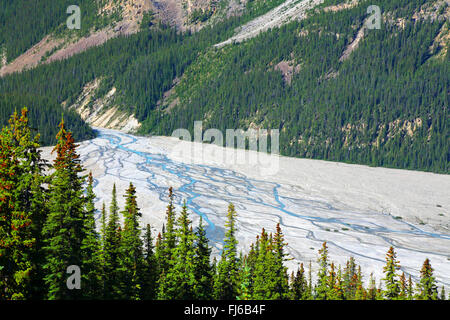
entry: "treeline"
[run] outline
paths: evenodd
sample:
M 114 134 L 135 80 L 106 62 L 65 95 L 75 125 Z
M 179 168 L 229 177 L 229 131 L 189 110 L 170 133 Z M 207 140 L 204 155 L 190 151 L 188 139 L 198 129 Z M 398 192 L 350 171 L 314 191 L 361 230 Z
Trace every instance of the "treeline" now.
M 196 299 L 200 300 L 219 299 L 347 299 L 446 299 L 444 288 L 439 293 L 430 260 L 426 259 L 421 270 L 420 282 L 415 284 L 403 274 L 397 274 L 400 267 L 393 247 L 388 250 L 384 272 L 384 287 L 377 287 L 373 275 L 365 287 L 361 269 L 351 257 L 343 269 L 329 260 L 326 242 L 319 251 L 317 280 L 313 282 L 311 263 L 307 274 L 302 263 L 297 271 L 289 276 L 285 264 L 287 257 L 285 239 L 278 223 L 274 234 L 263 231 L 245 255 L 238 252 L 236 234 L 236 212 L 233 204 L 229 205 L 222 253 L 219 259 L 212 258 L 203 221 L 194 229 L 185 202 L 178 214 L 175 209 L 173 191 L 169 188 L 169 201 L 166 212 L 166 220 L 161 232 L 154 238 L 149 224 L 142 230 L 140 224 L 141 212 L 137 205 L 135 188 L 131 183 L 125 193 L 125 207 L 121 211 L 117 203 L 117 192 L 114 184 L 108 214 L 104 203 L 98 229 L 96 224 L 92 173 L 85 177 L 72 135 L 61 120 L 55 148 L 56 158 L 51 166 L 40 157 L 38 137 L 33 134 L 29 125 L 27 110 L 23 109 L 20 115 L 15 112 L 0 134 L 0 299 L 146 299 Z M 71 283 L 67 271 L 69 267 L 81 269 L 80 289 L 69 288 Z
M 23 106 L 27 106 L 30 125 L 34 133 L 40 132 L 40 144 L 47 146 L 56 144 L 56 135 L 58 131 L 58 125 L 63 114 L 66 121 L 67 128 L 73 132 L 76 141 L 86 140 L 95 137 L 94 131 L 81 118 L 75 111 L 64 109 L 61 105 L 57 104 L 45 97 L 32 95 L 23 92 L 19 93 L 0 94 L 0 126 L 2 127 L 7 125 L 11 114 L 15 111 L 20 110 Z
M 81 16 L 81 30 L 70 30 L 70 34 L 75 34 L 80 37 L 86 35 L 93 28 L 100 28 L 119 18 L 118 13 L 114 13 L 109 16 L 98 14 L 100 8 L 107 3 L 105 0 L 63 0 L 53 1 L 31 0 L 4 0 L 0 2 L 0 48 L 6 49 L 7 61 L 10 62 L 25 52 L 40 41 L 46 36 L 52 33 L 58 36 L 69 35 L 66 22 L 70 14 L 67 13 L 67 8 L 72 5 L 79 5 Z

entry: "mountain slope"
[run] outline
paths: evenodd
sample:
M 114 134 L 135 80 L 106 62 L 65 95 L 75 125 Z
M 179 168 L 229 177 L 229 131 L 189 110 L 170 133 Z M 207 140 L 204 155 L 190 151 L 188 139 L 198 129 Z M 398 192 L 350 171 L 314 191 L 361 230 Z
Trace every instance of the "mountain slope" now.
M 150 2 L 152 8 L 158 7 L 156 14 L 143 16 L 140 32 L 108 40 L 103 44 L 66 59 L 39 66 L 29 71 L 0 78 L 0 94 L 22 90 L 79 112 L 86 120 L 109 127 L 135 129 L 144 134 L 170 135 L 177 128 L 192 129 L 194 121 L 203 120 L 204 128 L 270 128 L 280 129 L 281 151 L 284 155 L 449 173 L 448 113 L 450 76 L 448 47 L 449 33 L 449 1 L 401 0 L 379 1 L 383 21 L 381 30 L 368 30 L 364 26 L 370 15 L 366 12 L 371 1 L 308 1 L 256 0 L 188 1 L 176 15 L 181 18 L 170 23 L 187 32 L 181 33 L 156 21 L 170 8 L 166 0 Z M 275 14 L 281 7 L 301 14 L 301 22 L 287 13 L 286 20 Z M 90 93 L 85 90 L 95 84 Z M 277 26 L 270 30 L 264 26 Z M 132 118 L 133 126 L 127 124 Z
M 189 67 L 166 104 L 172 103 L 169 111 L 153 122 L 142 126 L 161 134 L 179 128 L 192 128 L 193 121 L 203 119 L 205 128 L 224 128 L 250 127 L 277 128 L 281 130 L 282 153 L 287 155 L 375 165 L 448 172 L 449 151 L 447 119 L 449 98 L 447 93 L 449 84 L 448 40 L 440 41 L 448 35 L 449 7 L 443 2 L 435 2 L 436 7 L 422 1 L 416 7 L 387 3 L 383 30 L 363 30 L 368 2 L 327 11 L 330 3 L 325 3 L 322 11 L 299 23 L 295 21 L 278 30 L 273 30 L 243 44 L 208 51 Z

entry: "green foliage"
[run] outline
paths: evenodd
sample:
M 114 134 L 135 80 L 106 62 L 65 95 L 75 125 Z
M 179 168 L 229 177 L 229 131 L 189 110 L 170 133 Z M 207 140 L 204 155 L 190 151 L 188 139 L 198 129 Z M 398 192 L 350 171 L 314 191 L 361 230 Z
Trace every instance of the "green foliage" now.
M 286 263 L 287 258 L 286 245 L 279 223 L 273 235 L 263 230 L 246 255 L 237 256 L 236 223 L 236 212 L 232 203 L 228 208 L 224 245 L 220 260 L 211 259 L 211 252 L 202 219 L 194 233 L 185 202 L 177 219 L 173 190 L 169 189 L 169 203 L 166 214 L 166 229 L 159 233 L 154 244 L 149 224 L 142 238 L 141 215 L 137 205 L 136 190 L 131 183 L 125 194 L 126 202 L 123 212 L 118 206 L 116 188 L 114 184 L 108 222 L 104 204 L 101 217 L 101 235 L 96 232 L 93 180 L 92 174 L 88 175 L 87 184 L 71 132 L 66 130 L 62 120 L 55 147 L 56 155 L 52 171 L 47 172 L 38 150 L 38 137 L 32 135 L 25 108 L 20 117 L 15 113 L 0 134 L 0 299 L 193 299 L 203 300 L 216 299 L 296 299 L 358 300 L 399 299 L 445 299 L 445 289 L 438 294 L 437 284 L 429 258 L 424 261 L 416 293 L 410 275 L 407 282 L 405 273 L 397 274 L 400 267 L 394 248 L 390 248 L 386 256 L 384 288 L 376 288 L 375 279 L 371 274 L 367 288 L 364 284 L 361 267 L 357 266 L 353 258 L 349 259 L 343 271 L 329 259 L 326 242 L 319 251 L 317 282 L 313 283 L 311 261 L 309 267 L 308 281 L 302 264 L 288 282 Z M 81 266 L 81 290 L 69 290 L 66 284 L 67 276 L 66 270 L 69 265 Z
M 9 117 L 14 111 L 19 110 L 26 106 L 27 107 L 30 126 L 35 133 L 40 132 L 40 138 L 39 142 L 44 146 L 55 145 L 57 141 L 55 137 L 58 132 L 58 125 L 63 113 L 67 129 L 73 132 L 74 138 L 78 141 L 92 138 L 95 136 L 93 130 L 85 123 L 81 120 L 80 116 L 73 111 L 64 109 L 57 103 L 53 100 L 39 95 L 33 95 L 19 91 L 16 92 L 9 92 L 4 94 L 0 93 L 0 125 L 7 125 Z
M 141 214 L 137 206 L 136 195 L 136 190 L 131 182 L 124 196 L 126 199 L 125 208 L 122 214 L 124 218 L 124 227 L 121 233 L 121 239 L 119 250 L 119 267 L 118 271 L 121 283 L 122 298 L 129 300 L 138 300 L 141 298 L 142 278 L 144 267 L 143 242 L 142 243 L 141 232 L 139 225 Z
M 437 287 L 435 279 L 433 275 L 433 268 L 431 267 L 430 260 L 427 258 L 424 262 L 420 274 L 421 274 L 420 281 L 418 284 L 418 299 L 423 300 L 437 300 L 438 296 Z
M 83 36 L 87 34 L 92 28 L 97 29 L 119 18 L 116 13 L 110 17 L 97 14 L 100 8 L 105 4 L 105 0 L 66 0 L 50 1 L 28 0 L 8 0 L 0 2 L 0 47 L 3 45 L 6 49 L 8 60 L 10 62 L 21 54 L 40 41 L 47 35 L 53 33 L 60 35 L 72 35 Z M 66 9 L 71 5 L 76 5 L 80 7 L 81 15 L 81 30 L 71 30 L 67 29 L 66 22 L 69 16 Z
M 213 291 L 214 269 L 211 263 L 211 249 L 209 246 L 205 228 L 201 217 L 200 223 L 196 231 L 195 238 L 196 240 L 194 248 L 195 253 L 194 258 L 194 276 L 196 280 L 196 285 L 194 289 L 195 293 L 195 299 L 200 300 L 208 300 L 212 299 L 213 295 Z
M 162 25 L 152 25 L 151 14 L 146 15 L 140 33 L 126 37 L 120 37 L 71 58 L 0 79 L 0 95 L 10 93 L 17 99 L 23 91 L 30 95 L 39 109 L 50 103 L 56 112 L 40 112 L 35 119 L 44 119 L 60 112 L 57 105 L 74 103 L 86 84 L 96 79 L 102 79 L 99 95 L 114 87 L 118 90 L 113 102 L 124 111 L 135 114 L 142 125 L 139 132 L 169 135 L 177 128 L 192 129 L 195 120 L 204 120 L 205 129 L 248 128 L 252 122 L 264 128 L 280 129 L 280 150 L 283 155 L 370 165 L 448 173 L 449 143 L 447 132 L 450 75 L 449 53 L 437 58 L 441 48 L 429 51 L 445 21 L 416 20 L 412 17 L 428 1 L 382 0 L 376 4 L 392 19 L 405 18 L 404 28 L 392 23 L 385 23 L 381 30 L 368 30 L 356 49 L 347 60 L 341 60 L 342 53 L 355 37 L 368 15 L 366 10 L 371 1 L 361 1 L 353 8 L 337 11 L 315 11 L 305 20 L 292 22 L 282 27 L 268 31 L 246 42 L 218 49 L 211 46 L 230 37 L 238 26 L 280 4 L 281 0 L 248 0 L 244 14 L 204 28 L 196 33 L 181 33 Z M 74 120 L 66 118 L 78 140 L 89 137 L 93 133 L 73 116 Z M 7 1 L 3 7 L 13 16 L 18 15 L 16 8 L 23 6 L 23 1 Z M 292 68 L 289 82 L 275 66 L 283 60 Z M 87 26 L 96 24 L 95 14 L 86 14 Z M 167 102 L 164 95 L 179 81 Z M 330 0 L 319 6 L 323 7 L 342 2 Z M 178 98 L 178 107 L 164 109 Z M 40 36 L 51 28 L 38 28 Z M 41 125 L 44 136 L 53 136 Z M 59 9 L 52 8 L 61 17 L 65 16 Z M 20 99 L 12 105 L 23 107 Z M 51 10 L 42 4 L 43 13 Z M 3 119 L 10 113 L 11 108 L 4 112 Z M 65 2 L 47 6 L 64 6 Z
M 40 285 L 36 279 L 39 275 L 40 267 L 37 263 L 42 262 L 40 258 L 42 244 L 40 234 L 46 213 L 44 206 L 44 197 L 41 185 L 44 181 L 43 175 L 44 163 L 40 156 L 39 147 L 39 135 L 33 135 L 29 123 L 27 109 L 23 109 L 19 116 L 15 111 L 9 121 L 9 126 L 3 128 L 0 134 L 0 267 L 0 299 L 29 299 L 33 293 L 33 284 Z
M 364 3 L 349 10 L 317 13 L 300 22 L 293 22 L 280 28 L 269 31 L 241 44 L 206 50 L 186 70 L 180 83 L 176 88 L 176 97 L 180 99 L 178 106 L 163 114 L 158 114 L 158 122 L 151 117 L 144 122 L 142 130 L 168 135 L 176 128 L 192 129 L 194 121 L 203 120 L 205 129 L 216 128 L 223 131 L 228 128 L 248 128 L 252 122 L 264 128 L 280 129 L 280 146 L 282 155 L 391 167 L 448 173 L 449 141 L 446 137 L 449 97 L 447 93 L 450 82 L 449 54 L 437 59 L 428 49 L 443 26 L 443 21 L 413 21 L 412 14 L 425 1 L 419 1 L 402 11 L 397 8 L 406 4 L 402 0 L 381 3 L 389 10 L 394 10 L 407 19 L 404 29 L 386 23 L 381 30 L 369 30 L 349 59 L 340 61 L 342 54 L 355 36 L 367 15 Z M 290 83 L 275 66 L 283 60 L 292 67 Z M 412 126 L 412 133 L 404 128 Z
M 117 204 L 117 196 L 116 187 L 114 183 L 112 193 L 112 198 L 109 217 L 104 237 L 103 250 L 103 297 L 106 299 L 116 299 L 121 297 L 122 293 L 120 290 L 120 276 L 119 272 L 120 262 L 120 254 L 121 232 L 119 217 L 119 208 Z
M 233 204 L 229 204 L 227 216 L 227 221 L 225 225 L 226 229 L 224 242 L 224 246 L 222 252 L 221 259 L 218 263 L 217 267 L 217 271 L 214 283 L 214 298 L 218 300 L 228 300 L 235 299 L 239 295 L 238 278 L 238 268 L 237 245 L 238 243 L 236 237 L 236 212 Z
M 315 289 L 316 295 L 316 299 L 325 300 L 329 299 L 330 293 L 330 288 L 328 278 L 328 269 L 329 265 L 328 256 L 328 248 L 325 241 L 322 247 L 319 251 L 319 257 L 318 261 L 319 265 L 318 278 L 318 283 Z M 331 284 L 334 285 L 334 283 Z
M 45 242 L 44 250 L 46 258 L 44 268 L 46 275 L 44 279 L 48 288 L 47 298 L 51 300 L 58 299 L 80 299 L 80 290 L 69 290 L 66 285 L 65 277 L 67 267 L 73 265 L 81 266 L 83 261 L 82 242 L 85 236 L 84 231 L 84 211 L 85 199 L 83 195 L 83 186 L 85 177 L 79 175 L 83 170 L 80 163 L 79 156 L 76 152 L 76 147 L 71 132 L 66 131 L 63 119 L 57 137 L 58 142 L 54 149 L 57 154 L 53 166 L 55 170 L 51 176 L 49 188 L 48 213 L 42 232 Z
M 148 223 L 145 230 L 144 243 L 144 268 L 142 278 L 142 300 L 151 300 L 156 298 L 156 292 L 157 286 L 156 286 L 158 278 L 159 272 L 158 267 L 157 258 L 154 251 L 153 238 L 152 239 L 151 229 Z
M 386 264 L 383 269 L 386 277 L 382 279 L 385 281 L 385 286 L 386 288 L 384 292 L 385 297 L 390 300 L 397 299 L 400 293 L 400 286 L 399 281 L 397 278 L 398 276 L 396 272 L 400 267 L 399 261 L 396 260 L 396 254 L 392 245 L 386 255 Z
M 81 281 L 83 285 L 83 296 L 88 299 L 97 299 L 102 297 L 101 282 L 102 277 L 101 260 L 101 242 L 100 235 L 97 233 L 95 221 L 95 215 L 96 211 L 94 203 L 95 201 L 95 195 L 93 189 L 93 177 L 90 171 L 88 178 L 88 184 L 86 188 L 86 197 L 83 221 L 83 235 L 81 249 L 81 256 L 82 261 L 81 265 L 82 275 Z

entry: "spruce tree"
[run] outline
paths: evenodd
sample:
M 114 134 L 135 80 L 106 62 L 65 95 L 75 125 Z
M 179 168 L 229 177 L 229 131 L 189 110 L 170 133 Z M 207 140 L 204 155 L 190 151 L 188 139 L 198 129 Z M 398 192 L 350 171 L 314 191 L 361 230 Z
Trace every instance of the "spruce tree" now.
M 367 296 L 367 294 L 365 289 L 363 286 L 362 275 L 361 268 L 362 267 L 358 266 L 357 279 L 356 281 L 357 285 L 355 295 L 355 300 L 365 300 Z
M 369 282 L 369 286 L 367 292 L 367 299 L 370 300 L 377 300 L 377 293 L 376 282 L 373 273 L 371 273 L 370 276 Z
M 105 240 L 103 246 L 103 280 L 103 290 L 104 288 L 103 297 L 106 299 L 118 299 L 122 297 L 119 282 L 119 275 L 118 271 L 119 267 L 119 260 L 121 232 L 119 217 L 119 209 L 117 201 L 116 187 L 114 183 L 112 193 L 112 199 L 110 207 L 110 211 L 105 234 Z
M 162 299 L 190 300 L 194 299 L 196 283 L 195 272 L 195 256 L 194 247 L 195 235 L 191 227 L 191 221 L 189 220 L 186 202 L 184 202 L 180 216 L 176 223 L 176 238 L 178 242 L 173 250 L 173 254 L 172 263 L 165 273 L 164 284 L 159 294 L 159 298 Z
M 442 300 L 446 300 L 446 295 L 444 286 L 442 286 L 441 289 L 440 295 L 439 299 Z
M 94 203 L 95 199 L 95 195 L 93 189 L 93 179 L 91 171 L 88 177 L 88 185 L 86 191 L 86 200 L 83 224 L 84 224 L 82 244 L 81 250 L 82 260 L 81 270 L 83 270 L 82 276 L 83 290 L 83 298 L 92 299 L 100 298 L 102 295 L 101 289 L 102 285 L 101 278 L 102 274 L 101 265 L 101 247 L 100 236 L 96 230 L 95 217 L 95 213 L 96 211 Z
M 301 263 L 293 280 L 291 283 L 291 299 L 296 300 L 306 300 L 309 298 L 308 295 L 308 285 L 303 264 L 304 263 Z
M 119 251 L 119 272 L 121 284 L 121 292 L 124 298 L 130 300 L 138 300 L 141 298 L 142 278 L 144 267 L 143 245 L 141 237 L 141 231 L 139 221 L 141 214 L 137 205 L 136 194 L 136 190 L 131 182 L 124 196 L 126 200 L 124 209 L 122 212 L 124 219 L 124 226 L 121 235 L 121 239 Z
M 433 275 L 433 269 L 428 258 L 424 262 L 420 274 L 420 280 L 418 284 L 418 289 L 417 298 L 421 300 L 437 300 L 438 293 L 437 292 L 437 287 L 435 279 Z
M 399 261 L 396 260 L 396 254 L 393 247 L 391 246 L 388 251 L 386 255 L 386 264 L 383 269 L 385 276 L 383 279 L 385 282 L 385 288 L 384 295 L 386 299 L 390 300 L 397 299 L 399 295 L 400 291 L 400 287 L 396 272 L 400 267 Z
M 104 245 L 106 234 L 107 219 L 106 208 L 104 201 L 102 204 L 101 215 L 101 228 L 100 226 L 101 242 L 102 246 Z
M 195 300 L 207 300 L 212 299 L 213 293 L 213 286 L 214 272 L 213 267 L 211 263 L 211 249 L 209 246 L 208 239 L 206 235 L 206 230 L 201 217 L 200 222 L 198 227 L 196 231 L 196 240 L 194 249 L 195 254 L 194 261 L 194 272 L 196 281 L 195 292 Z
M 168 270 L 174 262 L 173 259 L 173 252 L 175 248 L 177 239 L 176 238 L 175 226 L 176 220 L 176 214 L 174 204 L 174 198 L 173 189 L 171 186 L 169 189 L 169 203 L 166 210 L 166 219 L 165 224 L 163 227 L 162 236 L 162 240 L 159 247 L 159 251 L 160 257 L 159 256 L 160 268 L 161 273 L 164 269 L 167 275 Z
M 146 226 L 144 238 L 144 267 L 143 274 L 142 297 L 145 300 L 152 300 L 156 298 L 157 288 L 157 281 L 159 273 L 158 268 L 157 258 L 154 249 L 153 240 L 150 226 L 148 223 Z
M 252 299 L 251 288 L 250 289 L 251 283 L 251 275 L 250 268 L 247 263 L 247 259 L 245 256 L 242 261 L 242 266 L 240 274 L 241 274 L 240 285 L 239 290 L 239 294 L 236 299 L 239 300 L 250 300 Z
M 83 186 L 85 177 L 80 175 L 83 171 L 72 134 L 66 130 L 62 119 L 60 126 L 60 130 L 56 137 L 58 141 L 54 149 L 57 153 L 53 166 L 55 170 L 51 177 L 49 188 L 49 213 L 42 231 L 45 243 L 44 247 L 46 260 L 44 268 L 46 274 L 45 281 L 48 288 L 47 299 L 80 299 L 82 290 L 69 290 L 66 283 L 67 273 L 67 268 L 72 265 L 80 267 L 83 263 L 82 248 L 82 242 L 84 238 L 84 212 L 85 202 Z M 81 270 L 82 275 L 88 270 Z
M 354 257 L 350 257 L 348 261 L 347 260 L 346 265 L 344 269 L 343 281 L 344 287 L 344 293 L 345 299 L 350 300 L 354 299 L 357 287 L 357 277 L 356 272 L 357 268 Z
M 338 300 L 342 300 L 346 297 L 345 296 L 343 285 L 343 282 L 341 266 L 339 265 L 337 274 L 336 278 L 336 282 L 334 287 L 333 289 L 333 293 L 334 299 Z
M 334 262 L 331 262 L 330 267 L 328 278 L 328 283 L 327 283 L 329 290 L 329 294 L 328 299 L 331 300 L 336 300 L 337 298 L 335 290 L 337 281 L 337 274 L 336 274 Z
M 252 290 L 253 292 L 253 298 L 259 300 L 265 300 L 272 299 L 273 292 L 275 288 L 276 281 L 275 266 L 275 257 L 272 246 L 272 237 L 268 235 L 264 228 L 263 228 L 260 236 L 258 240 L 258 255 L 255 263 L 254 272 L 254 281 Z
M 234 205 L 230 203 L 228 208 L 226 228 L 227 228 L 224 241 L 224 246 L 220 260 L 217 265 L 217 273 L 214 285 L 214 291 L 215 299 L 220 300 L 230 300 L 235 299 L 238 295 L 238 269 L 237 246 L 238 243 L 236 237 L 236 213 Z
M 404 300 L 406 300 L 408 296 L 408 287 L 406 277 L 404 272 L 403 271 L 400 277 L 399 284 L 400 288 L 399 299 Z
M 0 299 L 19 299 L 40 298 L 40 292 L 43 285 L 41 265 L 43 255 L 41 251 L 42 245 L 41 229 L 46 217 L 45 202 L 45 195 L 42 186 L 44 180 L 43 171 L 45 164 L 40 155 L 39 134 L 33 136 L 28 119 L 28 110 L 23 108 L 19 117 L 16 111 L 10 118 L 9 125 L 3 128 L 0 134 Z
M 288 298 L 289 287 L 287 269 L 283 263 L 288 259 L 285 257 L 289 256 L 285 253 L 285 248 L 288 244 L 284 242 L 284 237 L 279 222 L 276 226 L 276 231 L 274 235 L 273 241 L 273 245 L 275 258 L 274 266 L 275 270 L 275 286 L 273 294 L 273 298 L 277 300 L 286 299 Z
M 408 282 L 407 296 L 408 300 L 413 300 L 414 296 L 414 292 L 412 279 L 411 275 L 409 275 Z
M 318 277 L 316 291 L 316 298 L 320 300 L 326 300 L 330 298 L 330 292 L 328 284 L 328 269 L 329 265 L 328 256 L 328 248 L 326 242 L 324 242 L 321 249 L 319 251 L 319 257 L 318 261 L 319 265 Z

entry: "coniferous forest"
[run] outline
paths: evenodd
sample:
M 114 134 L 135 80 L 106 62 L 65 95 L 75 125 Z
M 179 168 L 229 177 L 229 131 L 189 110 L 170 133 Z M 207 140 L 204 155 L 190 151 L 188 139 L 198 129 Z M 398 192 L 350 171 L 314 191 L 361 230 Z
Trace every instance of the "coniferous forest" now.
M 119 37 L 65 60 L 40 65 L 30 70 L 0 78 L 0 122 L 5 125 L 10 113 L 27 105 L 30 109 L 30 121 L 41 132 L 44 145 L 53 145 L 57 120 L 62 112 L 77 141 L 92 137 L 92 132 L 79 116 L 62 107 L 74 105 L 86 85 L 101 78 L 101 84 L 95 94 L 99 99 L 113 88 L 117 89 L 114 105 L 134 116 L 141 124 L 139 134 L 170 135 L 177 128 L 192 129 L 194 121 L 203 120 L 205 129 L 248 128 L 252 126 L 280 130 L 280 151 L 282 155 L 449 174 L 448 113 L 450 76 L 449 49 L 438 41 L 448 33 L 448 21 L 432 17 L 442 16 L 449 7 L 444 3 L 428 16 L 422 12 L 430 9 L 436 1 L 414 0 L 380 0 L 376 2 L 383 14 L 383 22 L 380 30 L 366 30 L 358 48 L 346 59 L 342 59 L 343 52 L 352 44 L 368 17 L 367 8 L 373 2 L 365 0 L 346 10 L 326 11 L 324 7 L 343 3 L 338 0 L 327 0 L 311 12 L 306 20 L 292 22 L 263 33 L 248 41 L 219 48 L 214 45 L 230 38 L 238 27 L 278 5 L 283 1 L 254 0 L 248 2 L 243 15 L 230 17 L 195 32 L 181 32 L 151 19 L 149 13 L 143 21 L 139 32 L 125 37 Z M 19 29 L 10 19 L 26 14 L 24 0 L 1 2 L 5 18 L 0 14 L 0 46 L 7 49 L 9 61 L 23 52 L 50 31 L 58 32 L 66 17 L 63 9 L 68 1 L 60 1 L 44 6 L 34 0 L 36 15 L 48 15 L 49 19 L 38 23 L 26 23 Z M 74 1 L 85 9 L 83 29 L 75 32 L 82 34 L 103 24 L 91 14 L 95 1 Z M 280 70 L 280 62 L 291 69 L 288 79 Z M 57 118 L 46 119 L 49 107 Z M 173 93 L 167 102 L 164 98 L 169 92 Z M 196 14 L 193 19 L 207 19 Z
M 414 300 L 444 300 L 448 298 L 447 293 L 437 285 L 430 259 L 425 260 L 420 270 L 420 280 L 413 282 L 410 276 L 399 272 L 400 265 L 393 247 L 387 248 L 382 279 L 363 279 L 363 271 L 352 256 L 343 267 L 330 261 L 327 243 L 323 244 L 317 256 L 318 271 L 313 274 L 310 261 L 300 264 L 297 270 L 289 273 L 285 265 L 288 257 L 283 233 L 278 223 L 274 233 L 269 233 L 263 229 L 245 253 L 238 251 L 236 219 L 238 214 L 233 204 L 229 204 L 222 253 L 214 258 L 206 236 L 205 224 L 200 220 L 199 226 L 193 226 L 186 204 L 177 213 L 172 187 L 168 191 L 169 199 L 164 227 L 157 235 L 152 233 L 150 225 L 141 226 L 141 213 L 137 203 L 135 187 L 131 183 L 124 192 L 125 206 L 119 209 L 117 198 L 120 191 L 113 185 L 111 203 L 103 205 L 101 212 L 95 211 L 92 173 L 85 175 L 72 132 L 66 128 L 64 119 L 60 120 L 54 151 L 56 159 L 48 164 L 40 155 L 40 137 L 31 128 L 28 111 L 25 107 L 20 113 L 15 112 L 0 134 L 0 300 L 74 300 L 90 299 L 159 300 Z M 78 270 L 80 279 L 72 278 L 71 270 Z

